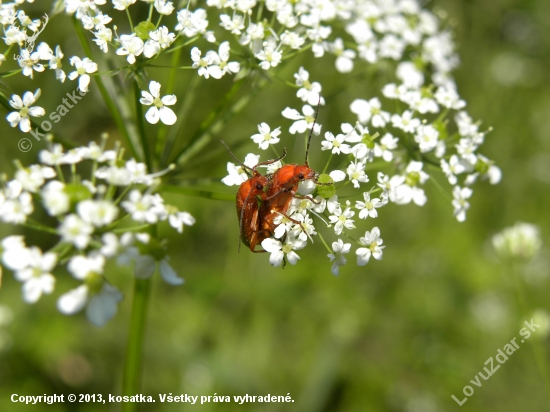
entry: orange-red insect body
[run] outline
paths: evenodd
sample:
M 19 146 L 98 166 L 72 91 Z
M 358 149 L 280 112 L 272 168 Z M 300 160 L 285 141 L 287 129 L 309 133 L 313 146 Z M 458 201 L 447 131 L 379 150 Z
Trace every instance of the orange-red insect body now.
M 272 175 L 262 175 L 256 170 L 259 166 L 272 164 L 282 159 L 286 156 L 286 149 L 280 158 L 259 163 L 252 168 L 239 161 L 233 154 L 226 144 L 222 141 L 231 155 L 243 168 L 249 177 L 246 181 L 241 184 L 236 196 L 236 206 L 240 229 L 239 234 L 240 240 L 253 252 L 265 252 L 255 250 L 256 245 L 261 244 L 262 240 L 268 237 L 269 233 L 266 234 L 262 227 L 262 216 L 260 209 L 263 203 L 267 198 L 267 190 L 271 183 L 271 179 Z
M 260 211 L 262 227 L 264 230 L 263 236 L 267 233 L 272 236 L 276 227 L 274 220 L 277 216 L 283 215 L 288 217 L 287 214 L 292 200 L 298 196 L 296 195 L 300 181 L 316 179 L 317 173 L 306 165 L 287 164 L 275 172 L 271 179 L 271 183 L 266 191 L 267 195 L 261 207 Z
M 260 208 L 267 196 L 265 190 L 269 183 L 269 176 L 263 176 L 258 173 L 246 181 L 242 183 L 236 196 L 237 214 L 239 219 L 240 233 L 240 237 L 243 243 L 249 247 L 252 252 L 255 252 L 256 245 L 261 243 L 264 238 L 260 238 L 261 224 L 261 219 Z

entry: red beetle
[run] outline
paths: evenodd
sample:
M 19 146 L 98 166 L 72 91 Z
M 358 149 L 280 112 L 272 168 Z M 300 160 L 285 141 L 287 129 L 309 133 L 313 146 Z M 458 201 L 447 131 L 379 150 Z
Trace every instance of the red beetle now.
M 239 236 L 241 241 L 250 248 L 251 251 L 255 253 L 266 252 L 262 250 L 258 251 L 254 248 L 271 234 L 262 229 L 262 216 L 260 212 L 261 207 L 267 198 L 266 190 L 270 187 L 272 175 L 261 175 L 257 170 L 258 166 L 268 165 L 283 159 L 286 155 L 286 149 L 284 149 L 283 155 L 279 158 L 259 163 L 252 168 L 246 165 L 237 159 L 226 144 L 222 141 L 232 157 L 241 165 L 249 177 L 246 181 L 241 184 L 236 196 L 236 205 L 240 231 Z M 239 243 L 239 252 L 240 250 L 240 241 Z

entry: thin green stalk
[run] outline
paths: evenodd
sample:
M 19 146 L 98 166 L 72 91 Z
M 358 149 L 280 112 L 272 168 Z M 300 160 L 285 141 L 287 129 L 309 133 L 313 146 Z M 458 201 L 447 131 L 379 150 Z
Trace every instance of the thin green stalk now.
M 329 253 L 334 253 L 334 252 L 327 244 L 320 232 L 318 232 L 319 237 L 321 240 L 323 244 Z
M 228 201 L 235 202 L 235 195 L 231 194 L 218 192 L 214 192 L 203 190 L 186 187 L 176 186 L 166 185 L 168 186 L 162 186 L 159 191 L 162 192 L 167 192 L 180 194 L 188 196 L 199 197 L 214 200 Z
M 122 392 L 124 396 L 131 396 L 140 393 L 142 365 L 142 355 L 147 307 L 151 284 L 151 278 L 145 279 L 141 279 L 135 278 L 134 287 L 134 292 L 128 339 L 126 350 L 125 363 L 123 373 L 123 379 Z M 133 412 L 137 410 L 138 404 L 129 402 L 122 405 L 124 412 Z
M 174 163 L 182 165 L 204 147 L 211 139 L 215 134 L 219 132 L 230 118 L 242 111 L 253 98 L 268 82 L 264 80 L 259 83 L 253 90 L 235 102 L 227 112 L 218 120 L 213 123 L 211 123 L 223 109 L 225 106 L 227 95 L 221 102 L 218 112 L 205 121 L 199 131 L 183 149 L 182 148 L 176 156 Z
M 535 362 L 547 388 L 548 394 L 550 397 L 550 381 L 544 349 L 538 336 L 535 336 L 533 344 L 531 346 L 533 353 Z M 514 279 L 514 283 L 517 296 L 523 316 L 524 317 L 528 317 L 530 313 L 524 291 L 522 282 L 517 265 L 518 264 L 512 263 L 511 274 Z M 525 320 L 530 321 L 530 318 Z
M 322 174 L 325 174 L 327 169 L 329 165 L 333 155 L 332 150 L 331 152 L 324 168 L 322 172 Z
M 58 235 L 58 233 L 56 229 L 45 226 L 37 222 L 24 222 L 26 223 L 22 223 L 22 226 L 39 231 L 40 231 L 56 235 Z
M 128 8 L 126 8 L 126 13 L 129 21 L 130 27 L 132 32 L 134 32 L 134 27 L 132 19 Z
M 157 135 L 155 148 L 155 152 L 159 159 L 161 155 L 166 142 L 167 128 L 165 124 L 161 122 Z M 166 94 L 170 95 L 174 93 L 175 81 L 177 72 L 175 69 L 171 69 L 168 76 L 168 81 L 166 85 Z M 182 51 L 182 49 L 179 49 L 173 54 L 170 65 L 174 67 L 176 66 L 180 59 Z M 161 159 L 159 167 L 162 168 L 163 166 L 163 162 Z M 182 117 L 178 116 L 178 117 L 182 123 Z M 187 100 L 187 93 L 185 97 Z M 192 76 L 193 79 L 196 76 Z M 153 6 L 151 4 L 151 9 Z
M 448 192 L 443 189 L 443 188 L 436 179 L 432 176 L 428 179 L 428 180 L 432 182 L 438 191 L 442 194 L 445 199 L 452 202 L 453 199 L 451 197 Z
M 134 94 L 136 113 L 138 129 L 142 147 L 144 152 L 145 162 L 147 166 L 149 174 L 153 171 L 153 167 L 151 153 L 147 139 L 145 128 L 143 109 L 143 106 L 140 102 L 141 91 L 138 83 L 137 79 L 134 79 Z
M 111 232 L 117 234 L 121 233 L 125 233 L 135 231 L 143 231 L 149 228 L 150 228 L 151 225 L 149 224 L 143 224 L 145 225 L 134 226 L 121 228 L 112 230 Z
M 133 143 L 120 112 L 114 102 L 107 90 L 100 76 L 92 76 L 96 83 L 103 99 L 114 120 L 116 125 L 124 139 L 127 143 L 134 157 L 141 159 Z M 76 18 L 73 18 L 74 27 L 83 49 L 88 58 L 93 59 L 93 55 L 90 47 L 87 41 L 84 31 Z

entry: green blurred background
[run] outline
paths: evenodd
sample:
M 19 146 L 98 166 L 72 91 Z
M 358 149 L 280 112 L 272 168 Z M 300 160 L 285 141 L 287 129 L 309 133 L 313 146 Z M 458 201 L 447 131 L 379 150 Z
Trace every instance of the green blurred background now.
M 445 10 L 454 29 L 462 63 L 456 74 L 459 91 L 474 119 L 483 119 L 483 128 L 494 127 L 480 152 L 497 162 L 504 174 L 500 185 L 477 184 L 466 223 L 456 223 L 449 202 L 431 185 L 426 186 L 429 200 L 425 207 L 391 205 L 381 211 L 378 221 L 386 247 L 383 260 L 358 269 L 353 255 L 338 277 L 332 276 L 325 249 L 318 243 L 303 250 L 299 264 L 282 270 L 269 267 L 266 254 L 237 253 L 238 228 L 234 204 L 171 194 L 169 200 L 197 217 L 197 224 L 179 235 L 164 227 L 174 266 L 187 281 L 183 287 L 172 287 L 155 278 L 149 307 L 144 354 L 142 394 L 164 393 L 202 395 L 291 395 L 296 403 L 227 405 L 212 403 L 203 405 L 147 404 L 141 410 L 156 411 L 188 410 L 299 411 L 395 411 L 418 412 L 455 411 L 549 411 L 550 393 L 542 375 L 550 369 L 548 328 L 542 328 L 511 357 L 461 408 L 450 397 L 463 398 L 462 389 L 484 366 L 484 362 L 517 335 L 523 321 L 530 319 L 532 310 L 549 310 L 549 256 L 547 244 L 540 255 L 521 272 L 529 308 L 527 313 L 519 306 L 510 269 L 500 264 L 491 249 L 490 236 L 520 220 L 540 225 L 544 239 L 548 238 L 550 198 L 550 4 L 549 0 L 438 0 L 429 3 L 430 8 Z M 21 301 L 20 284 L 5 272 L 0 297 L 3 313 L 0 324 L 0 411 L 120 410 L 120 405 L 66 404 L 28 406 L 9 402 L 10 394 L 119 394 L 132 291 L 130 272 L 111 266 L 108 277 L 126 294 L 118 315 L 103 328 L 92 327 L 81 314 L 69 318 L 55 311 L 56 297 L 78 283 L 72 279 L 58 278 L 55 293 L 30 306 Z M 285 106 L 300 106 L 291 89 L 276 83 L 268 86 L 241 115 L 231 120 L 219 136 L 235 147 L 239 158 L 256 149 L 252 143 L 237 144 L 252 135 L 261 121 L 283 126 L 285 139 L 292 141 L 280 112 Z M 326 130 L 337 131 L 353 97 L 379 95 L 380 85 L 392 78 L 383 74 L 341 91 L 345 81 L 328 77 L 323 65 L 333 66 L 333 57 L 328 56 L 311 67 L 309 52 L 280 73 L 288 80 L 300 65 L 307 65 L 312 79 L 321 81 L 330 100 L 319 117 Z M 55 127 L 83 145 L 106 130 L 116 134 L 98 94 L 93 91 Z M 1 170 L 13 174 L 12 158 L 21 158 L 24 164 L 34 162 L 41 146 L 37 144 L 28 154 L 19 153 L 17 142 L 23 135 L 1 121 Z M 182 178 L 223 177 L 228 156 L 217 142 L 206 146 L 208 158 L 185 169 Z M 42 34 L 50 45 L 60 43 L 66 56 L 83 55 L 69 25 L 60 24 Z M 204 83 L 186 132 L 193 133 L 210 108 L 208 98 L 219 86 L 229 90 L 230 80 Z M 39 105 L 52 108 L 75 85 L 54 83 L 50 72 L 33 80 L 44 91 Z M 25 232 L 39 246 L 48 247 L 50 239 Z M 183 95 L 191 73 L 183 73 L 177 96 Z M 9 83 L 18 94 L 30 88 L 12 78 Z M 217 183 L 208 189 L 234 193 Z M 0 226 L 1 237 L 11 233 L 12 227 Z M 290 153 L 303 153 L 303 146 L 296 146 Z M 311 157 L 319 160 L 318 146 Z M 153 79 L 164 74 L 151 71 Z

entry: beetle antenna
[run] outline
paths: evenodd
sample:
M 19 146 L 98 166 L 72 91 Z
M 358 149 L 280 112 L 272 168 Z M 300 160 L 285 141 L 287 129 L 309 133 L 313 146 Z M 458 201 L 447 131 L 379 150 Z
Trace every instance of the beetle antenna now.
M 285 157 L 286 157 L 287 153 L 286 148 L 284 148 L 283 151 L 283 153 L 279 158 L 266 161 L 257 164 L 251 169 L 255 171 L 256 171 L 257 167 L 262 166 L 269 165 L 281 160 Z
M 309 149 L 312 136 L 319 112 L 321 100 L 321 95 L 319 95 L 319 99 L 317 107 L 313 124 L 309 134 L 307 143 L 305 159 L 305 164 L 308 168 L 309 167 L 308 160 Z
M 220 141 L 226 148 L 229 153 L 237 163 L 241 165 L 245 170 L 246 173 L 250 176 L 249 170 L 251 172 L 252 172 L 256 171 L 252 168 L 248 166 L 243 163 L 235 156 L 227 145 L 223 140 L 220 140 Z

